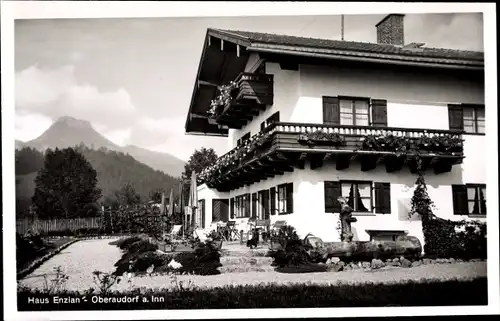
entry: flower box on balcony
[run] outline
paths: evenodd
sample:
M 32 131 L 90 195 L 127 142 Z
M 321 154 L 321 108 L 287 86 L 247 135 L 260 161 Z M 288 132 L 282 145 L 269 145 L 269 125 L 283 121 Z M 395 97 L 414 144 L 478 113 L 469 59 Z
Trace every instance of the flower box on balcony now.
M 297 139 L 299 143 L 310 145 L 336 146 L 345 146 L 346 144 L 344 137 L 337 133 L 327 133 L 320 131 L 310 133 L 300 134 Z

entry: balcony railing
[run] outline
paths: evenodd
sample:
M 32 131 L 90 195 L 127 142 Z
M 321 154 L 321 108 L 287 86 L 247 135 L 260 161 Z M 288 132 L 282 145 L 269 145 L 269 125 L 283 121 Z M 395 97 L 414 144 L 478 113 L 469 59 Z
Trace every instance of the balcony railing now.
M 346 169 L 356 158 L 360 162 L 362 171 L 372 170 L 380 163 L 384 163 L 388 172 L 401 170 L 404 164 L 408 164 L 411 172 L 417 172 L 419 165 L 423 170 L 433 166 L 436 173 L 442 173 L 451 170 L 451 166 L 461 162 L 463 157 L 463 147 L 462 132 L 458 131 L 383 127 L 313 124 L 279 122 L 271 125 L 219 158 L 216 163 L 200 173 L 200 180 L 211 187 L 230 189 L 290 171 L 296 168 L 304 168 L 307 159 L 312 169 L 321 167 L 324 161 L 334 161 L 338 170 Z M 420 156 L 421 164 L 415 163 L 415 154 Z
M 273 104 L 273 75 L 252 73 L 241 73 L 234 81 L 227 85 L 220 87 L 217 98 L 211 102 L 210 117 L 213 123 L 228 126 L 229 128 L 240 129 L 268 106 Z

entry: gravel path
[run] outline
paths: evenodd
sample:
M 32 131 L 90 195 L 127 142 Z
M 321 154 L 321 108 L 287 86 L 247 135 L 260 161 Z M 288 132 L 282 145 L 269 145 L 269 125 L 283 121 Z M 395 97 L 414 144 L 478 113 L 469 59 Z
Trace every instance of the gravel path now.
M 114 265 L 121 257 L 121 253 L 118 247 L 108 244 L 116 239 L 96 239 L 94 240 L 81 240 L 71 245 L 47 261 L 32 273 L 24 278 L 20 283 L 24 285 L 33 288 L 43 288 L 44 281 L 42 275 L 47 274 L 49 280 L 53 279 L 55 267 L 60 266 L 62 270 L 69 278 L 66 284 L 66 289 L 87 289 L 91 287 L 96 287 L 93 281 L 93 277 L 92 272 L 96 270 L 104 272 L 112 272 L 115 270 Z
M 229 285 L 240 285 L 264 283 L 270 282 L 279 284 L 302 283 L 324 284 L 349 283 L 381 282 L 388 283 L 409 280 L 436 279 L 440 280 L 459 279 L 468 279 L 487 276 L 486 262 L 464 262 L 464 263 L 424 265 L 410 268 L 392 267 L 385 267 L 379 270 L 368 271 L 356 270 L 340 272 L 331 272 L 296 274 L 288 274 L 271 271 L 265 272 L 230 273 L 210 276 L 178 276 L 178 281 L 185 281 L 192 280 L 197 287 L 211 287 Z M 114 265 L 122 255 L 117 246 L 108 244 L 114 239 L 105 240 L 88 240 L 80 241 L 70 246 L 44 264 L 33 273 L 22 280 L 22 284 L 32 288 L 43 288 L 43 274 L 47 273 L 50 281 L 54 267 L 61 266 L 65 274 L 69 276 L 66 286 L 67 290 L 85 290 L 91 287 L 97 288 L 93 282 L 92 271 L 97 270 L 105 272 L 114 272 Z M 169 277 L 164 275 L 155 275 L 148 277 L 134 277 L 132 287 L 164 288 L 172 286 Z M 130 284 L 123 282 L 113 288 L 117 290 L 129 290 Z

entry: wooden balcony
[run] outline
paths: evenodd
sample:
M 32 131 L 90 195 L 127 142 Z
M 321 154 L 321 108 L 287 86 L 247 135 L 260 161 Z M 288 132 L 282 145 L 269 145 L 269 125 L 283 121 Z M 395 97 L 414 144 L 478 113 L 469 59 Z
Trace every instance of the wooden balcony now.
M 218 159 L 217 163 L 200 174 L 200 179 L 210 187 L 225 191 L 234 189 L 292 171 L 297 168 L 305 169 L 306 160 L 312 170 L 317 169 L 327 163 L 335 164 L 337 170 L 347 170 L 354 161 L 359 163 L 362 171 L 374 170 L 378 166 L 384 166 L 387 173 L 401 171 L 406 164 L 412 174 L 422 170 L 433 169 L 434 173 L 439 174 L 451 171 L 453 165 L 462 163 L 463 155 L 462 132 L 456 131 L 415 129 L 386 127 L 354 126 L 290 123 L 281 122 L 273 124 L 260 133 L 254 135 L 246 145 L 237 147 Z
M 273 104 L 274 91 L 273 88 L 273 75 L 248 73 L 242 73 L 235 79 L 236 87 L 231 93 L 231 97 L 222 105 L 216 108 L 215 114 L 211 116 L 212 122 L 217 124 L 226 126 L 235 129 L 240 129 L 267 107 Z

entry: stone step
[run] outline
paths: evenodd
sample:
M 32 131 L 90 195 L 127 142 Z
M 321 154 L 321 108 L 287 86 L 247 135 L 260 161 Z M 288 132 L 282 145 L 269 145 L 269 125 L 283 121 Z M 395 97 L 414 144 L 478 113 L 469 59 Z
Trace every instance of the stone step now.
M 268 254 L 268 249 L 264 249 L 246 250 L 239 251 L 235 250 L 226 250 L 222 249 L 221 252 L 221 256 L 224 257 L 228 256 L 233 257 L 264 257 Z
M 274 271 L 274 267 L 273 267 L 269 265 L 258 266 L 240 265 L 226 265 L 228 266 L 223 266 L 218 268 L 218 270 L 222 273 L 220 274 L 229 273 L 236 273 L 255 272 L 269 272 Z
M 271 264 L 273 260 L 271 257 L 267 257 L 237 256 L 224 256 L 220 258 L 220 260 L 221 264 L 226 265 L 271 265 Z

